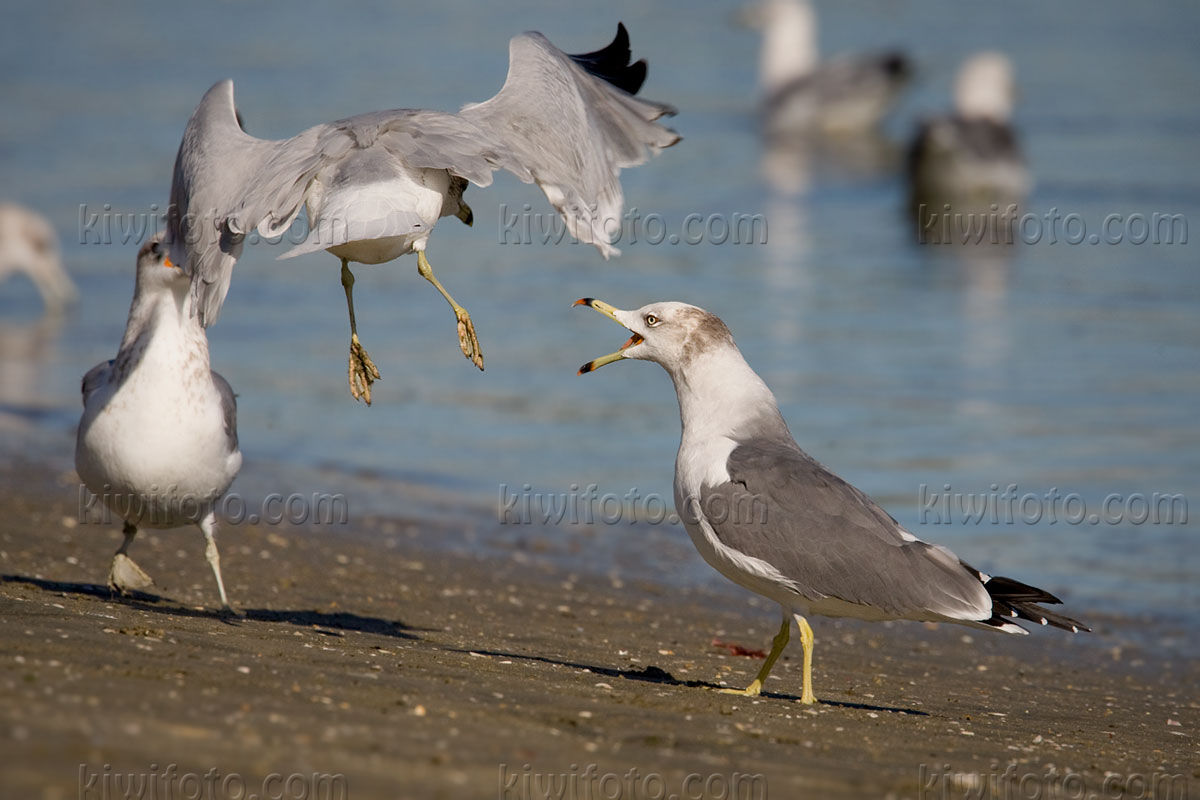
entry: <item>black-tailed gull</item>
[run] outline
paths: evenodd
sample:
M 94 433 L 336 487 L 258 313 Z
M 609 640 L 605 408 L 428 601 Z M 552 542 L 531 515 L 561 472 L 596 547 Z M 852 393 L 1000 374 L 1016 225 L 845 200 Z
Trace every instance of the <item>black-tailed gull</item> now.
M 236 400 L 228 382 L 210 368 L 207 338 L 191 309 L 190 278 L 168 257 L 161 233 L 144 244 L 138 253 L 135 291 L 123 339 L 115 359 L 98 364 L 84 376 L 82 386 L 84 411 L 78 430 L 75 461 L 78 474 L 88 489 L 124 520 L 124 541 L 114 556 L 109 576 L 110 586 L 123 592 L 146 587 L 151 579 L 126 553 L 139 528 L 170 528 L 197 524 L 206 538 L 206 557 L 215 577 L 223 607 L 230 609 L 222 578 L 216 541 L 214 503 L 226 492 L 243 463 L 236 431 Z
M 814 614 L 874 620 L 897 619 L 950 622 L 1025 634 L 1016 618 L 1075 631 L 1088 629 L 1080 623 L 1035 605 L 1061 602 L 1048 592 L 1010 579 L 986 575 L 964 563 L 946 548 L 918 540 L 870 499 L 809 456 L 794 442 L 771 391 L 744 360 L 725 324 L 715 314 L 677 301 L 654 303 L 630 312 L 587 297 L 578 301 L 612 318 L 633 334 L 618 351 L 583 365 L 581 374 L 627 357 L 659 363 L 673 379 L 681 410 L 682 432 L 674 480 L 675 503 L 691 539 L 707 563 L 734 582 L 780 604 L 784 615 L 766 662 L 747 689 L 726 691 L 757 696 L 789 639 L 792 616 L 798 622 L 804 652 L 802 702 L 814 703 L 811 685 L 812 631 L 803 615 Z
M 618 171 L 644 162 L 650 155 L 679 141 L 678 135 L 653 121 L 675 109 L 634 97 L 647 75 L 644 60 L 632 64 L 627 31 L 619 24 L 616 39 L 600 51 L 572 56 L 559 51 L 541 33 L 529 32 L 510 40 L 508 76 L 500 92 L 485 102 L 468 105 L 457 113 L 404 109 L 368 113 L 307 129 L 289 140 L 273 141 L 248 136 L 238 122 L 231 81 L 222 81 L 209 89 L 187 124 L 177 157 L 168 218 L 173 255 L 194 275 L 195 309 L 205 327 L 217 318 L 246 235 L 255 229 L 268 238 L 285 232 L 306 203 L 310 229 L 309 238 L 280 258 L 325 249 L 339 258 L 351 324 L 349 378 L 352 395 L 370 402 L 370 386 L 379 373 L 359 342 L 354 318 L 350 261 L 376 265 L 416 251 L 419 273 L 433 284 L 454 309 L 462 352 L 482 370 L 484 360 L 470 316 L 436 280 L 425 254 L 428 237 L 440 216 L 455 215 L 469 224 L 473 215 L 461 198 L 468 182 L 487 187 L 495 169 L 507 169 L 525 182 L 536 182 L 577 239 L 595 245 L 606 258 L 619 252 L 611 245 L 624 206 Z

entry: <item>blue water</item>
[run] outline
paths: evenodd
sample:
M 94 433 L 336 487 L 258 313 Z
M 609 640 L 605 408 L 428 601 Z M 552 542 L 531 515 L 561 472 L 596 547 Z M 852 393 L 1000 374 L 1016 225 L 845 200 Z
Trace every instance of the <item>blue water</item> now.
M 723 316 L 749 361 L 773 388 L 801 446 L 873 495 L 917 534 L 946 544 L 982 569 L 1013 575 L 1057 591 L 1077 610 L 1131 615 L 1195 630 L 1200 500 L 1200 168 L 1199 52 L 1194 41 L 1200 9 L 1191 3 L 1023 3 L 961 7 L 955 3 L 864 2 L 819 5 L 825 53 L 887 45 L 905 46 L 920 63 L 919 81 L 885 129 L 902 142 L 920 115 L 947 107 L 953 69 L 977 48 L 1002 48 L 1015 62 L 1020 93 L 1016 117 L 1036 181 L 1030 212 L 1076 214 L 1096 233 L 1107 214 L 1181 214 L 1190 226 L 1191 243 L 1096 245 L 1041 241 L 980 255 L 915 244 L 916 228 L 901 213 L 902 186 L 895 170 L 847 154 L 765 155 L 754 120 L 758 36 L 735 23 L 734 5 L 675 3 L 550 4 L 295 4 L 50 3 L 8 9 L 0 40 L 0 194 L 44 212 L 56 225 L 84 300 L 63 323 L 37 322 L 37 296 L 23 280 L 0 285 L 0 422 L 43 432 L 47 458 L 57 458 L 78 414 L 78 376 L 116 350 L 129 302 L 135 246 L 80 244 L 81 209 L 140 214 L 165 204 L 179 135 L 195 103 L 213 81 L 231 76 L 250 132 L 279 139 L 315 123 L 371 109 L 404 106 L 450 109 L 491 96 L 503 80 L 509 35 L 538 28 L 567 51 L 588 50 L 606 41 L 620 18 L 651 67 L 644 95 L 676 104 L 683 143 L 622 177 L 627 203 L 677 229 L 687 214 L 760 214 L 767 220 L 767 244 L 623 244 L 624 256 L 606 263 L 587 245 L 499 245 L 503 208 L 549 210 L 541 193 L 507 175 L 467 193 L 477 218 L 473 230 L 444 219 L 428 250 L 441 281 L 474 316 L 488 365 L 481 375 L 458 352 L 451 313 L 408 259 L 358 271 L 357 307 L 361 336 L 383 374 L 370 409 L 350 400 L 345 379 L 348 329 L 336 261 L 324 253 L 276 263 L 279 248 L 251 247 L 240 262 L 221 320 L 210 332 L 213 362 L 238 391 L 245 485 L 268 488 L 287 470 L 321 470 L 324 491 L 347 493 L 354 509 L 419 515 L 428 492 L 494 519 L 498 488 L 561 492 L 595 483 L 601 492 L 670 495 L 679 418 L 668 379 L 656 366 L 630 362 L 576 378 L 577 365 L 621 343 L 621 330 L 570 302 L 587 294 L 630 308 L 659 298 L 691 301 Z M 1107 494 L 1183 494 L 1191 506 L 1188 524 L 940 524 L 921 508 L 921 485 L 936 493 L 947 483 L 954 492 L 1075 492 L 1094 509 Z M 694 557 L 683 568 L 697 579 L 719 581 Z

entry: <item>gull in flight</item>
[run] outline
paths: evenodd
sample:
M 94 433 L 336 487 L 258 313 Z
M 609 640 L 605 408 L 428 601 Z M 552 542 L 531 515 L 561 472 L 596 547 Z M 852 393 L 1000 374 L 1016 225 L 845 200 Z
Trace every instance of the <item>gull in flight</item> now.
M 216 579 L 223 608 L 231 610 L 223 584 L 216 541 L 214 505 L 234 480 L 242 463 L 236 428 L 236 401 L 228 381 L 210 369 L 207 337 L 191 309 L 190 278 L 168 257 L 162 231 L 143 245 L 138 254 L 135 291 L 123 339 L 115 359 L 98 364 L 84 376 L 82 384 L 84 411 L 78 430 L 75 459 L 77 471 L 84 484 L 124 521 L 124 542 L 113 557 L 108 580 L 110 587 L 123 592 L 149 587 L 153 580 L 126 554 L 140 527 L 167 529 L 195 523 L 206 537 L 206 557 Z
M 645 61 L 632 62 L 627 30 L 619 23 L 616 38 L 605 48 L 581 55 L 565 55 L 538 32 L 527 32 L 510 40 L 508 76 L 500 91 L 488 101 L 467 105 L 457 113 L 407 109 L 371 112 L 310 128 L 287 140 L 258 140 L 244 131 L 234 104 L 232 81 L 220 81 L 206 93 L 186 126 L 176 160 L 168 218 L 171 254 L 193 277 L 193 308 L 205 328 L 217 319 L 246 236 L 254 230 L 269 238 L 285 232 L 306 205 L 310 231 L 306 240 L 280 258 L 324 249 L 339 259 L 351 327 L 349 382 L 352 395 L 370 404 L 372 383 L 380 374 L 358 339 L 352 296 L 354 278 L 348 263 L 379 264 L 416 251 L 419 274 L 433 284 L 454 310 L 462 353 L 482 370 L 483 356 L 471 318 L 436 278 L 424 251 L 438 218 L 453 215 L 470 225 L 473 214 L 462 198 L 468 183 L 489 186 L 495 169 L 506 169 L 526 183 L 537 183 L 576 239 L 594 245 L 606 258 L 619 252 L 612 244 L 624 202 L 618 171 L 641 163 L 681 137 L 654 121 L 675 109 L 635 97 L 647 74 Z
M 724 692 L 758 696 L 770 671 L 788 643 L 793 616 L 799 627 L 803 649 L 802 703 L 813 703 L 811 665 L 814 635 L 804 616 L 812 614 L 870 620 L 900 619 L 949 622 L 1013 633 L 1027 633 L 1016 618 L 1074 631 L 1089 630 L 1079 622 L 1041 608 L 1037 603 L 1061 603 L 1053 594 L 1011 579 L 984 575 L 941 546 L 919 541 L 866 495 L 818 463 L 795 444 L 773 394 L 743 358 L 724 322 L 705 310 L 679 302 L 659 302 L 628 312 L 589 297 L 575 302 L 594 308 L 628 329 L 632 336 L 618 351 L 584 364 L 580 375 L 624 358 L 650 360 L 665 368 L 674 383 L 681 413 L 682 434 L 676 462 L 674 500 L 687 532 L 705 561 L 728 579 L 781 605 L 783 620 L 764 665 L 748 688 Z

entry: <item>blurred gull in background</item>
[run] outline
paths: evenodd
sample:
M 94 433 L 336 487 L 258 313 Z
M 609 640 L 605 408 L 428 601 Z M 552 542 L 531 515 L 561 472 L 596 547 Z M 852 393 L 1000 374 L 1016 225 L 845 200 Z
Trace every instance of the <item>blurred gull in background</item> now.
M 37 212 L 12 203 L 0 203 L 0 283 L 14 273 L 22 272 L 29 276 L 39 291 L 48 312 L 57 313 L 77 298 L 77 290 L 62 265 L 57 235 L 49 222 Z
M 462 197 L 468 183 L 490 186 L 494 169 L 506 169 L 527 183 L 536 182 L 578 240 L 595 245 L 606 258 L 619 252 L 611 243 L 624 205 L 618 173 L 680 140 L 677 134 L 653 121 L 675 109 L 633 97 L 647 76 L 644 60 L 632 64 L 627 31 L 619 24 L 616 38 L 601 51 L 571 56 L 560 51 L 538 32 L 525 33 L 510 40 L 508 77 L 496 96 L 453 113 L 406 109 L 368 113 L 311 128 L 288 140 L 272 141 L 248 136 L 237 120 L 231 81 L 222 81 L 209 89 L 189 121 L 177 156 L 168 223 L 173 255 L 194 279 L 192 289 L 195 311 L 205 328 L 217 318 L 246 235 L 255 229 L 268 238 L 283 233 L 307 203 L 309 238 L 281 258 L 324 249 L 339 258 L 351 326 L 349 379 L 352 395 L 370 403 L 372 383 L 380 374 L 357 338 L 349 261 L 376 265 L 416 251 L 419 273 L 433 284 L 455 311 L 461 352 L 482 370 L 483 356 L 470 316 L 436 280 L 424 251 L 437 219 L 454 214 L 469 225 L 473 216 Z
M 1021 152 L 1016 132 L 1010 123 L 1014 101 L 1014 82 L 1012 65 L 1007 57 L 998 52 L 982 52 L 970 58 L 961 68 L 954 89 L 955 113 L 922 121 L 910 148 L 908 166 L 911 204 L 920 224 L 930 222 L 928 233 L 944 233 L 939 217 L 945 214 L 977 214 L 980 218 L 973 221 L 980 230 L 988 217 L 995 217 L 992 227 L 998 241 L 1011 242 L 1012 237 L 996 229 L 997 225 L 1014 223 L 1015 215 L 1009 213 L 1009 207 L 1022 201 L 1031 189 L 1032 181 Z
M 760 80 L 763 93 L 764 128 L 769 137 L 816 133 L 865 132 L 876 126 L 890 110 L 909 81 L 912 69 L 909 59 L 898 51 L 838 56 L 821 63 L 818 58 L 817 25 L 815 10 L 807 0 L 765 0 L 747 12 L 747 21 L 763 31 L 764 40 L 760 60 Z

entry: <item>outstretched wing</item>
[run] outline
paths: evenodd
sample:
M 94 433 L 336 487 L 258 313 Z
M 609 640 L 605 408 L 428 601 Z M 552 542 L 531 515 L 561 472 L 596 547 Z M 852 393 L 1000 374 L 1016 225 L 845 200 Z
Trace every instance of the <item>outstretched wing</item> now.
M 614 41 L 602 50 L 578 56 L 563 54 L 537 32 L 511 39 L 509 73 L 503 88 L 491 100 L 464 108 L 459 114 L 403 109 L 373 112 L 310 128 L 287 140 L 263 140 L 246 134 L 239 123 L 230 80 L 218 82 L 205 95 L 187 124 L 176 161 L 167 222 L 172 257 L 192 275 L 193 309 L 205 327 L 216 321 L 247 233 L 255 229 L 268 238 L 283 233 L 297 216 L 317 175 L 343 159 L 352 150 L 380 146 L 409 167 L 443 169 L 483 187 L 491 184 L 494 169 L 505 168 L 526 182 L 537 182 L 576 238 L 594 244 L 606 257 L 617 252 L 605 224 L 619 221 L 623 201 L 618 175 L 621 168 L 643 163 L 651 154 L 680 140 L 677 134 L 653 121 L 674 109 L 632 97 L 645 77 L 645 62 L 629 63 L 628 36 L 622 24 Z M 394 235 L 405 219 L 386 229 L 350 213 L 356 236 Z M 306 249 L 321 247 L 319 236 Z
M 172 258 L 192 276 L 193 309 L 206 327 L 216 320 L 230 283 L 234 264 L 240 255 L 246 233 L 257 228 L 266 236 L 277 235 L 288 227 L 303 205 L 305 191 L 318 169 L 338 152 L 321 152 L 316 146 L 320 128 L 313 128 L 285 141 L 262 140 L 244 133 L 234 105 L 233 83 L 226 79 L 209 88 L 186 126 L 176 160 L 167 223 Z
M 565 220 L 568 229 L 578 240 L 595 245 L 606 258 L 619 252 L 611 243 L 623 209 L 623 196 L 618 177 L 620 169 L 640 164 L 681 139 L 675 132 L 653 121 L 676 112 L 670 106 L 633 97 L 645 76 L 645 62 L 629 63 L 628 34 L 621 24 L 611 45 L 592 53 L 572 57 L 555 48 L 541 33 L 529 32 L 510 40 L 508 77 L 500 91 L 488 101 L 464 107 L 459 116 L 477 125 L 493 144 L 495 163 L 527 183 L 536 182 Z
M 979 575 L 947 549 L 915 539 L 863 493 L 828 470 L 790 442 L 756 439 L 737 445 L 728 458 L 729 482 L 702 489 L 701 508 L 720 542 L 744 555 L 764 561 L 780 572 L 800 595 L 814 602 L 828 598 L 882 610 L 893 617 L 927 619 L 934 615 L 964 620 L 985 620 L 992 615 L 992 603 Z M 724 514 L 708 513 L 713 509 L 724 509 Z

